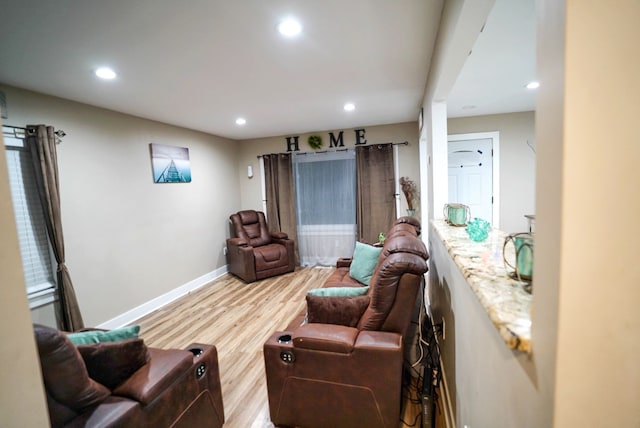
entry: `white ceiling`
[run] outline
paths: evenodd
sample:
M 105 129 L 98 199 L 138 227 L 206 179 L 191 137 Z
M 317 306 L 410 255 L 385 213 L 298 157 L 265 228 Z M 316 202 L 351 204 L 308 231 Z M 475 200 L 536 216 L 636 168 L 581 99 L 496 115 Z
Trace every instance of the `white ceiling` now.
M 479 36 L 447 100 L 448 117 L 461 117 L 535 110 L 535 91 L 525 89 L 526 84 L 536 80 L 536 69 L 535 0 L 496 0 L 482 32 Z
M 3 0 L 0 27 L 0 79 L 2 83 L 229 138 L 243 139 L 412 121 L 416 120 L 424 91 L 435 33 L 440 17 L 442 0 L 398 0 L 394 1 L 346 0 L 190 0 L 181 2 L 169 0 Z M 519 102 L 520 90 L 533 71 L 527 57 L 534 46 L 528 41 L 534 20 L 533 0 L 499 0 L 449 100 L 451 116 L 534 109 L 531 100 Z M 285 39 L 275 30 L 280 19 L 292 14 L 302 22 L 303 34 L 295 40 Z M 103 64 L 113 67 L 119 75 L 114 81 L 99 81 L 92 72 Z M 518 34 L 506 41 L 500 30 L 501 25 Z M 356 111 L 344 112 L 344 102 L 356 103 Z M 244 128 L 234 124 L 239 115 L 248 119 Z M 459 114 L 465 105 L 477 105 L 475 109 Z M 489 64 L 482 59 L 486 53 L 494 55 Z M 498 87 L 498 83 L 511 83 L 509 90 Z M 527 76 L 512 76 L 513 71 Z M 508 9 L 499 15 L 497 9 Z

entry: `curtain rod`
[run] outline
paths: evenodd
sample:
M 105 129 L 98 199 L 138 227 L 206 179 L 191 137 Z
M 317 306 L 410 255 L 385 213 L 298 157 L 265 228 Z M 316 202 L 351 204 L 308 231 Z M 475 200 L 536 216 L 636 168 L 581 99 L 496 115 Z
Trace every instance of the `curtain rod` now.
M 35 131 L 35 128 L 21 127 L 3 124 L 3 135 L 12 136 L 16 138 L 23 138 L 29 135 L 33 135 Z M 67 135 L 63 130 L 58 130 L 53 133 L 56 135 L 56 143 L 61 142 L 61 139 Z M 12 131 L 5 131 L 4 128 L 10 128 Z
M 318 153 L 336 152 L 345 151 L 352 149 L 353 148 L 346 148 L 340 149 L 329 150 L 310 152 L 288 152 L 272 153 L 275 154 L 289 154 L 304 155 Z M 403 142 L 395 143 L 394 142 L 386 143 L 378 143 L 368 144 L 365 146 L 371 146 L 388 144 L 395 145 L 407 145 L 409 144 L 408 140 Z M 257 159 L 264 157 L 265 155 L 257 155 Z M 363 147 L 366 145 L 361 145 L 357 147 Z M 271 154 L 266 154 L 267 156 Z
M 3 129 L 5 127 L 15 129 L 26 131 L 28 129 L 24 127 L 20 127 L 4 124 L 2 125 Z

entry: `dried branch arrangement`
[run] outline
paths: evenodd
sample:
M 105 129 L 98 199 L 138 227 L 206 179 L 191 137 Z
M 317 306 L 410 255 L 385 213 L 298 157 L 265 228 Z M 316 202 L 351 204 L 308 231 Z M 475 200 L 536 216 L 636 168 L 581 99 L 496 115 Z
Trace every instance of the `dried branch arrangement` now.
M 415 182 L 407 177 L 401 177 L 399 181 L 401 186 L 402 191 L 404 194 L 407 201 L 407 205 L 409 210 L 415 209 L 414 204 L 417 202 L 418 192 Z

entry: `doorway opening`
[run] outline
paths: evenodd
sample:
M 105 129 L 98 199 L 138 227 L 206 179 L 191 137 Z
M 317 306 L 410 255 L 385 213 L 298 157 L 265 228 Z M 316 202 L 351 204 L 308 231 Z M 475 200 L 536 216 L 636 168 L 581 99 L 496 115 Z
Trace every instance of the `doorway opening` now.
M 483 132 L 481 133 L 453 134 L 448 136 L 448 201 L 460 203 L 469 206 L 472 217 L 482 218 L 490 222 L 494 228 L 499 228 L 499 209 L 500 205 L 499 190 L 499 132 Z

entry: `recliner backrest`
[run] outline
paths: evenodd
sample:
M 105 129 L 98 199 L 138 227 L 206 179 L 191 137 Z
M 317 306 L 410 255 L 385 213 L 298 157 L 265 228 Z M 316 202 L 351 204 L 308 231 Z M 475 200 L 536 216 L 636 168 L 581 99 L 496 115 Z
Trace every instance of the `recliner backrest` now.
M 72 420 L 86 409 L 99 404 L 110 396 L 111 392 L 104 386 L 90 378 L 85 364 L 79 351 L 63 333 L 56 329 L 34 323 L 34 335 L 39 355 L 41 371 L 46 392 L 50 420 L 53 427 L 61 426 Z
M 358 330 L 391 331 L 404 334 L 408 326 L 415 301 L 416 294 L 423 280 L 423 275 L 428 269 L 427 263 L 428 253 L 424 243 L 412 233 L 403 230 L 395 233 L 390 233 L 391 237 L 386 240 L 371 279 L 369 293 L 370 303 L 357 325 Z
M 251 246 L 256 247 L 271 243 L 271 237 L 267 226 L 265 217 L 263 212 L 251 210 L 244 210 L 230 216 L 237 237 L 246 240 Z
M 395 220 L 394 225 L 395 226 L 401 224 L 409 225 L 413 227 L 415 232 L 416 236 L 420 236 L 421 232 L 421 225 L 420 221 L 415 218 L 411 216 L 403 216 Z

